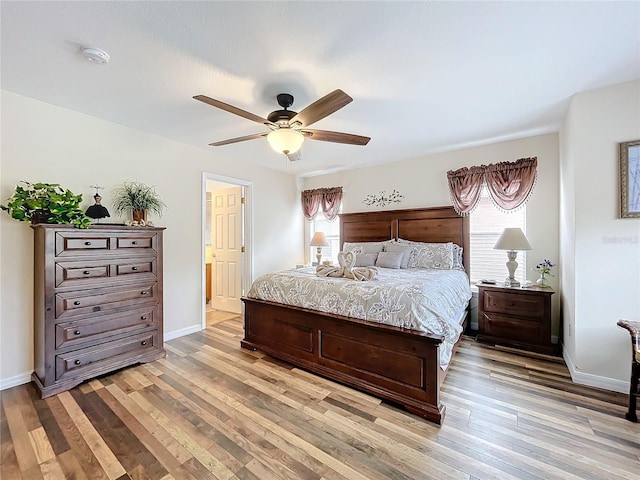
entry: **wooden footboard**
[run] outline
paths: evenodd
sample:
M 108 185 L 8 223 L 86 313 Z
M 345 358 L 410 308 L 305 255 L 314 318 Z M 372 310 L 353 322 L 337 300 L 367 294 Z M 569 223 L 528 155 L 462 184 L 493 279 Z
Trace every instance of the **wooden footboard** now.
M 400 328 L 260 300 L 244 298 L 244 316 L 245 336 L 241 344 L 244 348 L 258 350 L 297 366 L 401 405 L 411 412 L 441 425 L 446 410 L 439 398 L 439 385 L 443 377 L 439 363 L 439 347 L 443 337 Z

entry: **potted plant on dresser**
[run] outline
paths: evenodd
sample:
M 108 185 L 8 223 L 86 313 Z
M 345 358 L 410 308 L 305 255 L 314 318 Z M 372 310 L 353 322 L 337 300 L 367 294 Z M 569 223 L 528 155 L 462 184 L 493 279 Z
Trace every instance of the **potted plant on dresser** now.
M 19 221 L 29 221 L 33 224 L 43 223 L 54 224 L 69 224 L 81 228 L 88 228 L 92 220 L 86 216 L 80 208 L 82 194 L 76 195 L 71 191 L 62 187 L 58 184 L 42 183 L 33 183 L 22 181 L 16 187 L 14 192 L 0 208 L 5 211 L 13 218 Z
M 133 225 L 149 225 L 147 218 L 147 213 L 151 212 L 161 216 L 166 206 L 154 188 L 136 181 L 127 181 L 113 190 L 112 195 L 112 202 L 115 212 L 120 215 L 131 215 Z

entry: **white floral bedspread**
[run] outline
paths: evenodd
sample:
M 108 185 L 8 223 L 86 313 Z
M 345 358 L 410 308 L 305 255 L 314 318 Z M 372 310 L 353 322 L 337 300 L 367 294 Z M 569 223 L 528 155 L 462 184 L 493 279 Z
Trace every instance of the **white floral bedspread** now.
M 462 332 L 462 326 L 455 321 L 462 308 L 468 304 L 471 294 L 468 275 L 460 270 L 410 269 L 395 269 L 379 268 L 377 279 L 361 282 L 343 278 L 317 277 L 314 266 L 263 275 L 256 279 L 246 297 L 280 303 L 382 323 L 444 336 L 443 342 L 440 346 L 440 366 L 445 369 L 451 358 L 453 346 Z

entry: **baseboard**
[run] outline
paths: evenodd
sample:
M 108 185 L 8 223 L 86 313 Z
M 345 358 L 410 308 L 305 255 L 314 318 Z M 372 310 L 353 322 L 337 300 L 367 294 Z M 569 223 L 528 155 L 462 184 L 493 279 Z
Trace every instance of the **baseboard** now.
M 196 325 L 173 331 L 164 333 L 164 341 L 167 341 L 184 336 L 189 334 L 198 332 L 202 330 L 202 324 L 196 324 Z
M 16 386 L 29 383 L 31 380 L 31 371 L 30 371 L 5 379 L 0 379 L 0 390 L 4 390 Z
M 629 382 L 582 372 L 577 370 L 570 357 L 564 349 L 563 351 L 563 357 L 571 375 L 572 381 L 577 384 L 589 386 L 622 393 L 628 393 L 630 388 Z

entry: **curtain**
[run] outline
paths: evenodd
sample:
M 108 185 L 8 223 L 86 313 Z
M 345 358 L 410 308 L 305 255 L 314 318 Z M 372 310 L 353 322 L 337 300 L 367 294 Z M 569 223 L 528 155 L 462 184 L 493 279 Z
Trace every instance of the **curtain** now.
M 519 159 L 514 162 L 502 162 L 495 164 L 476 166 L 468 168 L 464 167 L 454 171 L 448 171 L 447 175 L 451 199 L 454 208 L 459 215 L 468 215 L 473 212 L 479 201 L 482 185 L 486 186 L 494 204 L 499 208 L 506 211 L 513 210 L 526 203 L 535 185 L 537 176 L 537 157 Z
M 322 208 L 325 216 L 328 221 L 333 221 L 337 216 L 340 206 L 342 198 L 342 187 L 332 187 L 334 188 L 325 189 L 324 193 L 322 197 Z
M 515 162 L 503 162 L 493 165 L 487 166 L 485 173 L 485 181 L 490 195 L 494 203 L 500 208 L 504 210 L 512 210 L 516 209 L 525 203 L 528 199 L 532 191 L 536 181 L 537 175 L 537 158 L 532 158 L 520 159 Z
M 330 188 L 323 188 L 303 191 L 301 195 L 302 206 L 305 217 L 310 221 L 314 219 L 321 207 L 327 220 L 332 221 L 336 218 L 340 208 L 343 192 L 341 187 L 332 187 Z
M 302 206 L 305 217 L 309 220 L 313 220 L 315 217 L 322 202 L 322 194 L 320 190 L 304 190 L 301 196 Z
M 462 216 L 470 214 L 476 207 L 479 201 L 484 179 L 484 168 L 475 166 L 470 168 L 464 167 L 457 170 L 447 172 L 451 201 L 457 213 Z

